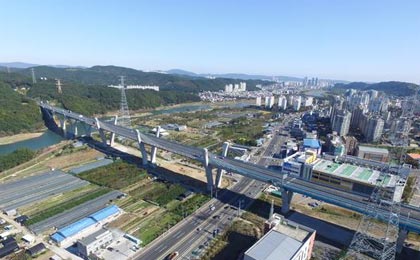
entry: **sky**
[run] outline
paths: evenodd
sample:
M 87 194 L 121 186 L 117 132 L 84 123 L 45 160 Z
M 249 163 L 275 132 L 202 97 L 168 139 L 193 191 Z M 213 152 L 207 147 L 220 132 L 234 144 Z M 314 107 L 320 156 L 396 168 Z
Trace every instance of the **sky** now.
M 241 73 L 271 75 L 303 76 L 369 82 L 396 80 L 420 83 L 420 1 L 358 0 L 285 0 L 281 1 L 251 0 L 154 0 L 150 1 L 110 0 L 68 0 L 64 1 L 48 0 L 0 0 L 0 62 L 10 62 L 19 61 L 40 64 L 57 64 L 89 66 L 98 65 L 116 65 L 145 70 L 165 70 L 177 68 L 200 73 Z

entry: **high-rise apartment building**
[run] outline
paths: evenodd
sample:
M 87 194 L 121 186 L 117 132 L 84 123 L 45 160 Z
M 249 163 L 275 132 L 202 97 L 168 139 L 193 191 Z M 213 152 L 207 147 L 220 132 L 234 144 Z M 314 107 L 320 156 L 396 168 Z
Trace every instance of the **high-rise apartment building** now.
M 334 113 L 332 121 L 332 131 L 336 131 L 339 136 L 345 136 L 348 134 L 350 125 L 351 117 L 351 113 L 348 111 L 344 109 L 338 109 L 334 111 Z

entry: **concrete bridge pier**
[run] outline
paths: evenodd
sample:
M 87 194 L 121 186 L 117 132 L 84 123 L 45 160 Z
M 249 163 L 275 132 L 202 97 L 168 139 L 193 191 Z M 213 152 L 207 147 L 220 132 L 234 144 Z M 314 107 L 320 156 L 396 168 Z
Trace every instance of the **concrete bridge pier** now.
M 103 129 L 100 128 L 100 124 L 98 119 L 99 118 L 95 117 L 96 126 L 99 132 L 102 142 L 106 145 L 107 145 L 106 135 L 105 134 L 103 130 Z
M 84 124 L 83 123 L 83 128 L 85 131 L 85 135 L 89 137 L 93 136 L 92 135 L 92 127 L 90 125 Z
M 151 162 L 152 164 L 156 164 L 156 160 L 157 148 L 156 146 L 152 146 L 151 153 Z M 159 126 L 157 126 L 156 133 L 156 137 L 160 138 L 161 127 Z
M 213 180 L 212 168 L 209 164 L 209 159 L 208 152 L 207 148 L 204 148 L 203 151 L 203 156 L 204 160 L 203 167 L 204 165 L 207 181 L 207 190 L 211 192 L 213 192 L 214 183 Z
M 218 168 L 217 171 L 216 180 L 215 184 L 216 188 L 220 188 L 220 187 L 222 180 L 223 175 L 225 172 L 226 171 L 221 168 Z M 223 144 L 222 157 L 226 157 L 228 152 L 229 146 L 230 145 L 229 142 L 224 142 Z
M 293 196 L 293 192 L 291 191 L 287 191 L 287 190 L 283 188 L 281 189 L 282 195 L 282 202 L 281 213 L 283 214 L 287 214 L 289 212 L 290 208 L 290 204 Z
M 66 118 L 64 117 L 60 117 L 59 120 L 60 124 L 60 128 L 62 129 L 65 134 L 67 130 L 66 127 Z
M 144 143 L 142 142 L 140 133 L 138 129 L 136 129 L 137 136 L 137 140 L 139 147 L 140 150 L 142 155 L 142 163 L 145 167 L 148 163 L 147 154 Z
M 77 138 L 78 134 L 78 129 L 76 121 L 73 125 L 73 130 L 74 138 Z
M 114 146 L 115 138 L 115 133 L 113 132 L 112 131 L 110 141 L 110 145 L 111 147 Z M 114 119 L 114 125 L 117 125 L 118 120 L 118 116 L 116 115 Z
M 400 227 L 397 241 L 396 250 L 397 253 L 401 253 L 401 252 L 403 248 L 404 242 L 408 235 L 408 231 Z

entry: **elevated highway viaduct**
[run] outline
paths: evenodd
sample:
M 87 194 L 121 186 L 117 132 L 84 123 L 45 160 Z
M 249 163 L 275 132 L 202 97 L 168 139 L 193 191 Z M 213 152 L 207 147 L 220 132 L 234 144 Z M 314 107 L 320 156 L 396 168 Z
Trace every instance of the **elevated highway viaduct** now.
M 153 164 L 156 160 L 156 149 L 161 149 L 170 152 L 201 162 L 206 170 L 207 186 L 209 190 L 217 187 L 224 171 L 236 173 L 246 177 L 272 184 L 277 186 L 281 189 L 283 202 L 282 209 L 282 213 L 288 213 L 293 193 L 299 193 L 335 205 L 364 214 L 366 213 L 366 207 L 368 202 L 364 196 L 346 191 L 340 190 L 314 183 L 305 180 L 294 178 L 281 174 L 280 172 L 268 169 L 262 166 L 225 157 L 226 153 L 221 156 L 210 153 L 206 149 L 190 146 L 159 138 L 159 129 L 156 135 L 141 133 L 137 130 L 135 130 L 116 125 L 116 120 L 113 122 L 105 122 L 96 118 L 90 118 L 74 112 L 60 108 L 52 106 L 44 102 L 38 102 L 44 116 L 52 117 L 56 114 L 60 119 L 60 126 L 64 131 L 67 120 L 83 122 L 86 127 L 86 131 L 89 136 L 92 129 L 96 129 L 99 133 L 103 143 L 108 144 L 113 140 L 107 141 L 105 132 L 109 132 L 113 136 L 117 135 L 132 140 L 137 141 L 142 155 L 143 164 L 146 165 L 149 163 L 147 150 L 145 149 L 145 145 L 152 146 L 152 151 L 150 160 Z M 411 205 L 401 204 L 400 217 L 399 225 L 402 230 L 420 233 L 420 208 L 409 206 Z M 378 210 L 377 219 L 388 221 L 390 213 L 385 207 Z M 217 173 L 216 182 L 213 180 L 212 169 L 218 169 Z

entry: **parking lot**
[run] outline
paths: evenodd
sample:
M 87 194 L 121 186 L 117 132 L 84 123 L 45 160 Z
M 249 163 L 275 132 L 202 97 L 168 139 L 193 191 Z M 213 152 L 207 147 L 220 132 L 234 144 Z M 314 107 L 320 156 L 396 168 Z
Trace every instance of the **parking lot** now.
M 5 212 L 43 200 L 51 196 L 76 189 L 85 186 L 90 183 L 60 171 L 55 170 L 40 175 L 28 177 L 20 180 L 0 184 L 0 208 Z

